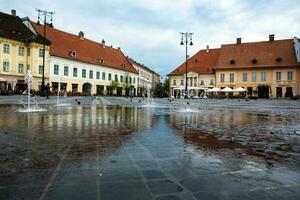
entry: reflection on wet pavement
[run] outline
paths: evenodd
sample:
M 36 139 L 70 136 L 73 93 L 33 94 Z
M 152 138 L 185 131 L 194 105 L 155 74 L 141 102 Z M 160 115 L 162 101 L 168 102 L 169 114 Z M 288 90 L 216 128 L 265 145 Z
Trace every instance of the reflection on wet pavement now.
M 16 113 L 17 107 L 11 106 L 0 106 L 0 199 L 131 199 L 154 199 L 158 200 L 175 199 L 298 199 L 300 195 L 300 136 L 293 131 L 299 130 L 300 119 L 299 115 L 289 115 L 271 112 L 250 112 L 237 109 L 203 109 L 193 113 L 182 113 L 170 108 L 153 108 L 106 106 L 74 106 L 66 108 L 47 107 L 49 112 L 41 113 Z

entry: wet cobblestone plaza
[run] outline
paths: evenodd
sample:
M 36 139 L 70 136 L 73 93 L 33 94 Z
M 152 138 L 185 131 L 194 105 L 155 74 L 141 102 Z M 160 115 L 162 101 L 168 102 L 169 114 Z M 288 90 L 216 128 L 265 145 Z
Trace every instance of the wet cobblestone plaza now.
M 44 112 L 26 113 L 17 112 L 21 107 L 17 97 L 12 97 L 8 100 L 0 97 L 0 147 L 0 199 L 88 199 L 111 200 L 154 200 L 239 199 L 300 199 L 300 101 L 274 100 L 177 100 L 159 99 L 153 104 L 146 106 L 146 100 L 109 97 L 102 97 L 95 101 L 89 97 L 78 98 L 79 106 L 71 96 L 62 100 L 66 103 L 63 107 L 55 105 L 55 99 L 38 99 L 41 107 L 48 110 Z

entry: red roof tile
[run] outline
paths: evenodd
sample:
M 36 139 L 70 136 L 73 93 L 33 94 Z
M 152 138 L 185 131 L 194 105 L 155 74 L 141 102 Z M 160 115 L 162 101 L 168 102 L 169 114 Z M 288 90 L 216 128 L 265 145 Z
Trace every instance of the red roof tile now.
M 219 47 L 218 49 L 209 49 L 209 51 L 203 50 L 201 50 L 194 55 L 190 58 L 188 60 L 188 67 L 187 71 L 190 72 L 194 72 L 202 74 L 208 74 L 213 73 L 212 67 L 213 68 L 216 66 L 220 52 L 220 51 Z M 185 62 L 182 64 L 169 74 L 170 75 L 182 75 L 186 73 L 186 64 Z
M 106 46 L 91 40 L 85 38 L 83 39 L 76 35 L 72 34 L 53 28 L 47 27 L 46 37 L 51 41 L 50 51 L 50 55 L 59 57 L 83 62 L 117 69 L 134 73 L 138 73 L 126 57 L 121 50 Z M 43 26 L 33 22 L 32 23 L 36 31 L 43 35 Z M 69 54 L 73 51 L 77 52 L 76 53 L 76 59 Z M 98 61 L 103 60 L 102 64 Z
M 259 67 L 269 67 L 292 66 L 300 66 L 297 62 L 296 54 L 295 53 L 294 44 L 292 39 L 288 39 L 286 40 L 280 40 L 259 42 L 235 44 L 222 45 L 219 60 L 216 68 L 245 68 L 252 67 L 250 68 Z

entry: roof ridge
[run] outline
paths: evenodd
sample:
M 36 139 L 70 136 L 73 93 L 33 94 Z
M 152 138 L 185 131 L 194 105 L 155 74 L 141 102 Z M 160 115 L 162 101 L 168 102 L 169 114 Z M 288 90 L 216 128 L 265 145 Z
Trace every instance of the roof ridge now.
M 291 41 L 294 39 L 280 39 L 278 40 L 271 41 L 267 40 L 263 41 L 247 42 L 243 42 L 240 44 L 235 43 L 227 44 L 221 44 L 221 48 L 223 46 L 235 45 L 237 45 L 241 46 L 239 45 L 250 44 L 254 44 L 269 43 L 273 43 L 287 41 Z
M 110 48 L 115 50 L 119 50 L 118 49 L 107 45 L 101 43 L 88 38 L 84 38 L 84 40 L 86 40 L 90 42 L 92 42 L 98 45 L 104 45 L 106 49 L 107 48 Z M 52 27 L 47 26 L 50 28 L 65 34 L 71 35 L 75 37 L 79 37 L 79 36 L 73 33 L 71 33 L 64 31 L 63 30 Z M 37 22 L 31 21 L 33 23 L 39 26 L 44 26 L 44 25 L 36 23 Z

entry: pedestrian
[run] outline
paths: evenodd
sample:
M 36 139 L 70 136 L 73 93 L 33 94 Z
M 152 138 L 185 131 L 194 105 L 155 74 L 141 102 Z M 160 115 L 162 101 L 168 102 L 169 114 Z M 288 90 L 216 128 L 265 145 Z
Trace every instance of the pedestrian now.
M 49 98 L 50 88 L 50 84 L 48 82 L 45 89 L 46 91 L 46 96 L 48 100 Z

